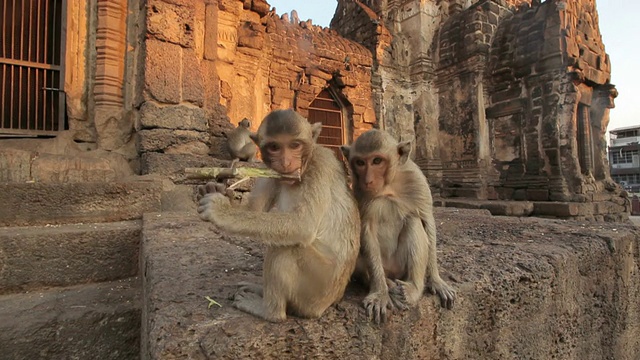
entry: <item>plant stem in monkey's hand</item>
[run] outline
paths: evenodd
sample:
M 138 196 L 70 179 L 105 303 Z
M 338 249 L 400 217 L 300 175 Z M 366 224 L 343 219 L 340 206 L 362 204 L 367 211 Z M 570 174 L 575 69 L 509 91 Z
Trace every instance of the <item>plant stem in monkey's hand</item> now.
M 271 169 L 243 167 L 237 168 L 206 167 L 204 168 L 185 168 L 185 173 L 188 179 L 213 179 L 239 177 L 251 177 L 276 178 L 297 180 L 300 181 L 300 171 L 298 170 L 296 174 L 288 175 L 290 174 L 281 174 Z
M 223 306 L 216 301 L 212 299 L 208 296 L 205 296 L 205 299 L 209 301 L 208 307 L 207 307 L 208 309 L 211 308 L 212 305 L 218 305 L 216 306 L 221 307 Z

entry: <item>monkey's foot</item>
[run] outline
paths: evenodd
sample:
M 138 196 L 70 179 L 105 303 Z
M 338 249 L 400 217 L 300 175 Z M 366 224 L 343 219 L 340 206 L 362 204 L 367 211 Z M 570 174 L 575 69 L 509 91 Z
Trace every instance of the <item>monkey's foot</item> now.
M 234 296 L 232 306 L 240 310 L 272 322 L 278 322 L 286 320 L 286 314 L 284 310 L 272 312 L 267 311 L 264 305 L 264 300 L 262 296 L 254 292 L 238 291 Z
M 401 310 L 406 310 L 410 307 L 416 305 L 421 296 L 421 294 L 416 287 L 416 286 L 411 283 L 399 280 L 394 280 L 394 286 L 390 287 L 389 292 L 390 296 L 396 307 Z
M 263 289 L 262 285 L 260 285 L 248 282 L 239 282 L 237 285 L 238 287 L 235 292 L 231 293 L 228 297 L 229 300 L 233 300 L 239 295 L 237 294 L 248 293 L 253 293 L 259 295 L 261 298 L 263 295 Z
M 249 292 L 257 294 L 260 296 L 263 296 L 263 289 L 262 285 L 255 284 L 247 282 L 242 282 L 238 283 L 239 288 L 236 292 Z
M 441 302 L 441 306 L 448 309 L 452 309 L 454 305 L 457 294 L 455 289 L 450 286 L 444 281 L 440 279 L 436 281 L 430 281 L 426 286 L 430 293 L 437 294 Z
M 371 322 L 372 319 L 376 324 L 384 323 L 386 321 L 387 309 L 392 309 L 394 305 L 390 297 L 388 292 L 384 291 L 385 292 L 380 291 L 380 292 L 371 293 L 365 297 L 363 301 L 363 305 L 367 313 L 368 318 Z

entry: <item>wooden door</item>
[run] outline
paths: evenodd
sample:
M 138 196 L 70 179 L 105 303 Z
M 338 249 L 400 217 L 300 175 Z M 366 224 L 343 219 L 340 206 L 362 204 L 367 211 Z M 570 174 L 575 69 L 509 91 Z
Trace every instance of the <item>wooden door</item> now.
M 327 147 L 334 151 L 338 158 L 343 158 L 339 147 L 345 143 L 345 131 L 342 110 L 339 104 L 327 89 L 319 93 L 315 100 L 310 104 L 308 117 L 310 123 L 322 122 L 322 131 L 318 139 L 318 143 Z

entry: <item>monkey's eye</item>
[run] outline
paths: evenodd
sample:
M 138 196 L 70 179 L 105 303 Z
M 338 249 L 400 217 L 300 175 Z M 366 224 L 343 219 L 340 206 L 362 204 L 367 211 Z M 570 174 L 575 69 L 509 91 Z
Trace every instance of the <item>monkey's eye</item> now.
M 355 159 L 355 165 L 359 167 L 361 167 L 365 165 L 365 161 L 361 159 L 357 159 L 356 161 Z
M 302 145 L 300 142 L 295 141 L 289 144 L 289 148 L 293 150 L 299 149 Z
M 378 157 L 377 157 L 373 159 L 372 163 L 375 165 L 377 165 L 381 163 L 382 162 L 382 158 Z
M 270 143 L 265 146 L 267 151 L 272 152 L 276 152 L 280 150 L 280 145 L 276 143 Z

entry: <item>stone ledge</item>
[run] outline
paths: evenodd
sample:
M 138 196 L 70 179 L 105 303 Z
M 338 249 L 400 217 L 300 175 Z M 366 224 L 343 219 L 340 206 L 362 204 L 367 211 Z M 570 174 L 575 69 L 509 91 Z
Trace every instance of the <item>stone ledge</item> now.
M 124 280 L 25 293 L 0 296 L 0 346 L 2 359 L 87 359 L 118 360 L 137 359 L 139 354 L 140 295 L 139 278 L 130 278 Z
M 44 226 L 36 227 L 18 227 L 0 228 L 0 262 L 2 269 L 0 273 L 0 294 L 29 290 L 36 288 L 58 286 L 67 286 L 91 282 L 110 281 L 135 276 L 138 271 L 138 265 L 141 224 L 140 220 L 124 222 Z
M 184 169 L 190 167 L 226 167 L 230 164 L 230 160 L 222 160 L 209 156 L 186 154 L 171 154 L 151 152 L 141 154 L 141 166 L 143 174 L 153 174 L 166 176 L 176 183 L 183 183 L 186 179 L 184 173 Z
M 143 213 L 151 211 L 159 211 L 161 207 L 162 182 L 150 180 L 138 180 L 133 176 L 130 181 L 114 182 L 62 183 L 0 183 L 0 226 L 30 226 L 52 224 L 106 222 L 139 219 Z
M 227 298 L 240 280 L 258 281 L 261 273 L 262 247 L 251 239 L 231 237 L 217 233 L 213 226 L 198 219 L 194 213 L 146 214 L 143 220 L 143 239 L 142 258 L 144 274 L 142 359 L 212 358 L 223 359 L 248 358 L 266 358 L 439 359 L 503 359 L 507 358 L 572 359 L 632 359 L 640 350 L 640 293 L 638 231 L 632 224 L 583 223 L 575 221 L 488 216 L 486 211 L 438 208 L 435 215 L 439 233 L 439 258 L 442 271 L 459 290 L 459 299 L 453 311 L 441 310 L 434 296 L 427 295 L 416 309 L 392 315 L 385 325 L 377 326 L 368 322 L 360 305 L 366 290 L 351 284 L 343 301 L 330 309 L 318 320 L 309 320 L 292 317 L 280 324 L 267 323 L 232 308 Z M 206 295 L 222 303 L 222 308 L 207 309 Z
M 29 149 L 25 139 L 22 143 L 18 142 L 13 143 L 14 148 L 0 144 L 0 183 L 15 182 L 19 183 L 32 181 L 50 183 L 111 182 L 134 174 L 126 159 L 120 155 L 99 150 L 82 152 L 76 149 L 64 154 L 49 153 L 45 151 L 55 151 L 55 149 L 45 149 L 40 153 L 40 148 L 34 149 Z M 39 144 L 52 144 L 52 142 Z M 25 149 L 19 148 L 21 144 Z M 59 143 L 64 142 L 60 139 Z
M 612 201 L 576 202 L 534 201 L 479 200 L 464 198 L 438 198 L 434 200 L 434 206 L 445 207 L 451 207 L 465 209 L 484 209 L 489 211 L 493 215 L 522 217 L 520 216 L 531 216 L 548 217 L 564 219 L 616 222 L 623 222 L 628 221 L 629 214 L 624 205 L 618 204 Z

